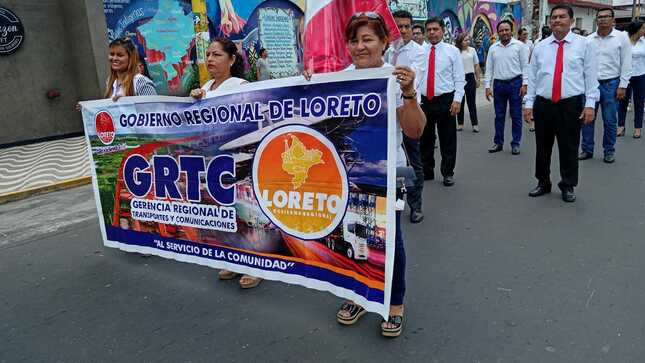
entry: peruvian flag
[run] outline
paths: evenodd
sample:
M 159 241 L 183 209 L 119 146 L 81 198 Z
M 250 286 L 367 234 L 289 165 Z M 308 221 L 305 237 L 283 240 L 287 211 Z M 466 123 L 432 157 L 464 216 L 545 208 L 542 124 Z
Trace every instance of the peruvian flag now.
M 387 4 L 387 0 L 306 0 L 305 23 L 304 68 L 315 73 L 320 73 L 338 71 L 344 69 L 352 62 L 344 37 L 344 30 L 351 17 L 356 13 L 363 12 L 375 12 L 380 14 L 384 19 L 389 30 L 391 42 L 399 38 L 400 34 Z

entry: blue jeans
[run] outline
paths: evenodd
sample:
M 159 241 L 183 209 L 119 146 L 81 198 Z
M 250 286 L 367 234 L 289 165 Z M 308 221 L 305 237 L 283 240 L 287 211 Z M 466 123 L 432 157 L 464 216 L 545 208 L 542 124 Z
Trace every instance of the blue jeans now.
M 405 279 L 406 257 L 403 238 L 401 228 L 401 211 L 396 211 L 395 253 L 394 260 L 392 283 L 391 296 L 390 305 L 402 305 L 404 299 L 406 287 Z
M 504 134 L 507 105 L 510 106 L 510 114 L 512 121 L 512 140 L 511 145 L 519 147 L 522 135 L 522 99 L 519 94 L 522 86 L 522 77 L 520 76 L 507 81 L 494 80 L 493 86 L 493 90 L 495 114 L 495 130 L 494 143 L 497 145 L 504 145 Z
M 620 80 L 617 78 L 609 81 L 601 81 L 599 85 L 600 95 L 600 100 L 596 105 L 596 115 L 599 107 L 602 109 L 602 115 L 604 132 L 603 137 L 603 147 L 605 155 L 615 153 L 615 149 L 618 115 L 618 101 L 616 97 L 616 93 Z M 594 143 L 594 130 L 595 118 L 593 122 L 582 126 L 582 150 L 593 155 Z
M 618 125 L 624 127 L 627 114 L 627 110 L 630 98 L 633 93 L 634 111 L 634 128 L 638 129 L 642 128 L 644 114 L 643 107 L 645 99 L 645 74 L 631 77 L 626 93 L 626 97 L 619 102 L 620 106 L 618 114 L 619 118 L 618 121 Z

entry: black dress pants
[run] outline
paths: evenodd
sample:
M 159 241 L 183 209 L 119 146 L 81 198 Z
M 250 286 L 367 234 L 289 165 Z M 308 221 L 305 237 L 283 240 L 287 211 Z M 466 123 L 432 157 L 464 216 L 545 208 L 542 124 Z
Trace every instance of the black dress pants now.
M 454 175 L 454 169 L 456 164 L 457 144 L 456 117 L 450 114 L 450 108 L 453 101 L 454 92 L 450 92 L 433 98 L 432 100 L 428 100 L 425 96 L 422 96 L 421 107 L 427 119 L 427 123 L 421 138 L 421 151 L 424 175 L 433 177 L 435 164 L 434 155 L 434 147 L 437 135 L 438 134 L 441 157 L 441 174 L 445 177 Z
M 559 154 L 561 181 L 558 185 L 562 188 L 574 188 L 578 183 L 578 151 L 580 143 L 580 133 L 582 121 L 580 116 L 584 107 L 584 96 L 580 95 L 563 99 L 556 103 L 537 95 L 533 110 L 533 115 L 535 123 L 536 149 L 536 167 L 535 176 L 541 185 L 550 185 L 550 164 L 554 142 L 557 138 Z
M 422 198 L 424 182 L 423 164 L 421 159 L 420 140 L 411 138 L 403 134 L 403 144 L 407 157 L 409 165 L 414 169 L 416 178 L 414 183 L 414 187 L 408 188 L 407 195 L 407 201 L 411 210 L 416 211 L 422 211 Z
M 476 106 L 476 79 L 474 73 L 467 73 L 465 76 L 466 84 L 464 89 L 465 93 L 464 97 L 461 102 L 461 109 L 457 117 L 457 121 L 459 125 L 464 125 L 465 107 L 467 102 L 470 117 L 471 125 L 474 126 L 478 125 L 477 111 Z

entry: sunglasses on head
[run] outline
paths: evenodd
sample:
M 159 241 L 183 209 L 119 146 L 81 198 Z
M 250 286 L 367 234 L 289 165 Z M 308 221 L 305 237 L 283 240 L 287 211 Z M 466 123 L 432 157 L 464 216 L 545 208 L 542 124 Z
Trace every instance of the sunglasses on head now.
M 383 18 L 382 17 L 379 13 L 375 12 L 357 12 L 351 17 L 350 22 L 362 17 L 365 17 L 372 20 L 377 20 L 383 22 L 384 22 Z
M 110 48 L 112 46 L 119 45 L 123 46 L 134 47 L 134 44 L 131 38 L 127 37 L 124 37 L 113 40 L 110 44 Z

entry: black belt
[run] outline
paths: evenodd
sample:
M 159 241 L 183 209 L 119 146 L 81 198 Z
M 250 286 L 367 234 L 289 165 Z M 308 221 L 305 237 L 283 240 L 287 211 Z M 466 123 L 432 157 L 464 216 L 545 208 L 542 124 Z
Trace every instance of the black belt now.
M 597 81 L 600 83 L 606 83 L 617 80 L 621 77 L 614 77 L 614 78 L 599 80 Z
M 432 100 L 429 100 L 426 95 L 422 95 L 422 99 L 424 98 L 428 100 L 428 101 L 432 101 L 444 98 L 450 96 L 448 97 L 453 98 L 454 96 L 454 92 L 456 91 L 453 91 L 449 92 L 438 95 L 433 96 Z
M 494 82 L 505 83 L 510 83 L 515 81 L 519 79 L 521 79 L 522 75 L 519 75 L 517 76 L 507 80 L 495 79 L 494 78 Z
M 586 97 L 582 94 L 578 95 L 565 98 L 561 98 L 558 102 L 559 103 L 571 101 L 578 99 L 583 99 Z M 555 103 L 553 101 L 544 97 L 538 95 L 536 98 L 546 102 L 553 103 Z

